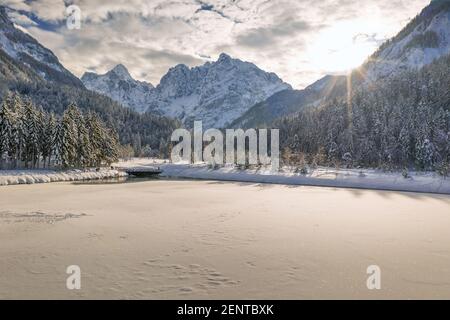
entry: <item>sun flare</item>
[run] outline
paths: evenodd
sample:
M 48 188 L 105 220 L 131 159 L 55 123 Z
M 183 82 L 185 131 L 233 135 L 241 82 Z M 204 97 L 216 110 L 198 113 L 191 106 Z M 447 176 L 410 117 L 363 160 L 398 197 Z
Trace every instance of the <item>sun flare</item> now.
M 315 67 L 327 73 L 342 73 L 347 72 L 359 66 L 375 51 L 379 44 L 374 30 L 379 30 L 379 22 L 375 25 L 374 21 L 354 20 L 339 23 L 323 30 L 318 36 L 311 46 L 309 54 L 311 61 Z

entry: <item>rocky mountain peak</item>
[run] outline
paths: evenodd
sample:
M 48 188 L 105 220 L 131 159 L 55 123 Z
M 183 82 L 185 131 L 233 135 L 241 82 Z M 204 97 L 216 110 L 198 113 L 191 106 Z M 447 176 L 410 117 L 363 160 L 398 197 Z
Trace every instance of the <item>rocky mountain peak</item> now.
M 120 78 L 124 80 L 133 80 L 133 79 L 128 70 L 123 64 L 118 64 L 118 65 L 108 72 L 111 76 L 113 74 Z
M 231 56 L 229 56 L 229 55 L 225 53 L 221 53 L 217 62 L 221 63 L 222 62 L 228 62 L 232 60 Z
M 113 69 L 102 75 L 90 72 L 86 72 L 81 79 L 86 87 L 91 90 L 106 95 L 125 106 L 140 112 L 144 112 L 148 107 L 148 103 L 154 89 L 153 85 L 133 79 L 128 70 L 123 64 L 119 64 L 113 68 Z

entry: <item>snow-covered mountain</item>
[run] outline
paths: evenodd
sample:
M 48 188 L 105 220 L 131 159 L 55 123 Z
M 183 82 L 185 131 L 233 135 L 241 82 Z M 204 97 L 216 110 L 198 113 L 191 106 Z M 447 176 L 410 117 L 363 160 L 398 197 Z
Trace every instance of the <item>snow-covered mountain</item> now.
M 356 90 L 362 86 L 382 83 L 388 77 L 394 77 L 404 70 L 419 69 L 430 64 L 437 59 L 450 54 L 450 0 L 434 0 L 396 36 L 381 46 L 368 60 L 365 64 L 352 73 L 352 89 Z M 233 127 L 269 126 L 276 118 L 288 116 L 310 106 L 319 105 L 335 98 L 347 98 L 347 82 L 345 76 L 326 76 L 304 90 L 294 91 L 285 91 L 277 93 L 251 108 L 233 123 Z
M 223 127 L 239 117 L 253 106 L 278 92 L 292 88 L 273 73 L 267 73 L 253 64 L 232 58 L 225 54 L 221 54 L 218 61 L 191 68 L 181 64 L 171 68 L 161 80 L 160 84 L 154 89 L 150 84 L 140 82 L 133 79 L 124 66 L 120 65 L 104 75 L 100 76 L 92 73 L 87 73 L 81 78 L 87 88 L 102 93 L 123 104 L 141 112 L 146 111 L 179 119 L 184 122 L 187 126 L 191 126 L 194 120 L 202 120 L 205 127 Z
M 9 18 L 5 7 L 0 6 L 0 49 L 4 51 L 7 55 L 16 61 L 25 65 L 31 68 L 41 77 L 46 80 L 79 87 L 83 87 L 82 82 L 61 65 L 58 59 L 51 51 L 44 47 L 33 38 L 15 27 L 13 23 Z
M 347 80 L 345 76 L 326 76 L 306 88 L 302 90 L 286 90 L 276 93 L 264 101 L 257 104 L 232 123 L 231 127 L 240 128 L 268 127 L 272 122 L 278 118 L 295 113 L 309 106 L 313 106 L 317 105 L 322 101 L 345 95 L 346 92 Z
M 169 70 L 155 90 L 154 100 L 149 106 L 149 111 L 158 112 L 165 115 L 179 118 L 188 126 L 192 124 L 193 120 L 203 120 L 204 127 L 224 127 L 239 117 L 257 103 L 263 101 L 277 92 L 291 88 L 291 86 L 283 82 L 276 74 L 263 71 L 253 64 L 232 58 L 225 54 L 221 54 L 218 61 L 193 68 L 189 68 L 184 65 L 179 65 Z
M 24 98 L 29 99 L 37 106 L 41 107 L 45 111 L 61 116 L 70 104 L 74 103 L 84 112 L 95 112 L 107 125 L 118 133 L 122 145 L 132 145 L 138 153 L 146 146 L 166 153 L 166 142 L 175 128 L 179 126 L 178 122 L 171 119 L 150 114 L 141 114 L 124 107 L 107 96 L 86 89 L 82 82 L 63 67 L 59 62 L 55 55 L 19 28 L 15 28 L 8 16 L 4 7 L 0 6 L 0 102 L 3 101 L 4 96 L 10 92 L 16 92 Z
M 438 58 L 450 54 L 450 0 L 434 0 L 395 37 L 384 44 L 381 47 L 369 60 L 364 67 L 367 80 L 374 81 L 381 79 L 387 76 L 394 75 L 399 71 L 413 68 L 419 69 L 426 65 L 428 65 Z
M 154 89 L 152 84 L 135 80 L 131 76 L 126 67 L 120 64 L 104 75 L 98 75 L 94 73 L 85 73 L 81 79 L 85 86 L 91 90 L 106 95 L 125 106 L 129 107 L 139 112 L 145 112 L 152 98 L 152 93 Z
M 184 65 L 179 65 L 169 70 L 155 89 L 143 92 L 121 86 L 109 79 L 94 85 L 92 81 L 86 81 L 87 76 L 83 77 L 83 81 L 87 87 L 105 94 L 120 102 L 141 112 L 147 111 L 180 119 L 189 127 L 194 120 L 203 120 L 205 127 L 246 126 L 266 126 L 277 118 L 292 114 L 308 106 L 318 105 L 331 99 L 347 96 L 346 81 L 345 77 L 327 76 L 304 90 L 294 91 L 273 73 L 266 73 L 253 64 L 234 59 L 223 53 L 217 62 L 209 63 L 199 67 L 189 68 Z M 394 76 L 403 70 L 414 68 L 419 69 L 431 63 L 438 58 L 450 54 L 450 0 L 434 0 L 394 38 L 388 41 L 356 72 L 352 76 L 352 86 L 354 90 L 361 85 L 376 81 L 382 81 L 385 77 Z M 94 75 L 89 74 L 89 79 L 98 79 Z M 124 83 L 132 81 L 127 75 Z M 107 86 L 104 82 L 111 83 Z

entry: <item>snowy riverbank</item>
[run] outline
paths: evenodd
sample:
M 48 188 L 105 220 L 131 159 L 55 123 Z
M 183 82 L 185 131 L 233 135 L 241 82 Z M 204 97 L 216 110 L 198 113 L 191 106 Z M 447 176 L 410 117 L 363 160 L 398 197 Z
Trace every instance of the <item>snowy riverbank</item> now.
M 88 169 L 86 170 L 69 170 L 65 171 L 49 170 L 0 170 L 0 186 L 10 185 L 27 184 L 44 183 L 55 182 L 72 181 L 95 180 L 124 177 L 128 174 L 117 170 L 105 169 L 101 169 L 98 171 L 95 169 Z
M 312 170 L 307 174 L 296 173 L 295 169 L 284 167 L 278 173 L 274 174 L 267 168 L 241 170 L 233 166 L 227 166 L 214 170 L 205 165 L 178 165 L 166 163 L 158 160 L 144 159 L 136 159 L 126 162 L 121 162 L 116 166 L 126 168 L 135 167 L 158 166 L 164 171 L 162 177 L 181 178 L 228 181 L 258 183 L 313 186 L 368 189 L 398 191 L 450 194 L 450 180 L 431 172 L 410 172 L 408 178 L 404 178 L 401 172 L 385 172 L 378 170 L 374 170 L 319 168 Z

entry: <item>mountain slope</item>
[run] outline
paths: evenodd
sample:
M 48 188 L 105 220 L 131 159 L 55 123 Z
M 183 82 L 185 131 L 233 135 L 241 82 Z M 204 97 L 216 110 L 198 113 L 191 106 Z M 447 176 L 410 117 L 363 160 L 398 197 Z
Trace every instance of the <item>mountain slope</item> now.
M 346 76 L 326 76 L 310 86 L 303 90 L 285 90 L 277 93 L 262 102 L 257 104 L 232 123 L 231 127 L 240 128 L 261 128 L 270 126 L 271 123 L 278 118 L 292 114 L 297 112 L 308 106 L 313 106 L 318 104 L 322 101 L 330 98 L 342 96 L 346 91 Z
M 154 88 L 150 83 L 138 81 L 133 79 L 126 68 L 126 67 L 120 64 L 110 71 L 103 75 L 98 75 L 94 73 L 85 73 L 81 79 L 86 88 L 99 93 L 104 94 L 116 101 L 139 112 L 145 112 L 148 107 L 149 102 L 152 97 L 152 92 Z
M 277 75 L 263 71 L 253 64 L 232 58 L 225 54 L 221 54 L 218 61 L 190 69 L 184 65 L 179 65 L 169 70 L 155 90 L 153 102 L 149 105 L 149 110 L 180 119 L 188 126 L 192 125 L 194 120 L 202 120 L 205 127 L 223 128 L 241 115 L 257 103 L 261 102 L 275 93 L 291 88 L 291 86 L 283 82 Z
M 449 48 L 450 30 L 450 1 L 438 0 L 431 3 L 393 39 L 387 42 L 362 66 L 352 73 L 352 91 L 349 97 L 333 101 L 326 101 L 317 108 L 305 109 L 292 116 L 279 119 L 273 125 L 280 129 L 281 148 L 286 151 L 284 157 L 293 162 L 304 159 L 318 165 L 334 165 L 339 164 L 349 166 L 376 167 L 385 169 L 422 170 L 434 170 L 445 176 L 450 175 L 450 52 Z M 295 155 L 303 155 L 296 159 Z
M 412 69 L 419 69 L 450 53 L 450 0 L 434 0 L 396 36 L 382 45 L 361 67 L 351 73 L 352 90 L 356 90 L 362 86 L 373 85 L 386 78 L 395 76 L 400 72 Z M 281 118 L 300 111 L 307 106 L 325 104 L 332 99 L 338 98 L 347 99 L 346 77 L 335 78 L 327 76 L 313 85 L 320 83 L 327 84 L 327 90 L 317 93 L 310 91 L 311 87 L 301 91 L 280 93 L 276 94 L 265 101 L 256 105 L 234 122 L 233 126 L 253 127 L 268 126 L 277 118 Z
M 0 48 L 15 61 L 25 64 L 31 68 L 41 77 L 46 80 L 78 87 L 83 87 L 82 82 L 61 65 L 57 57 L 49 50 L 41 45 L 32 37 L 16 28 L 7 15 L 7 8 L 0 6 Z
M 17 92 L 23 96 L 29 98 L 37 105 L 48 111 L 61 115 L 70 103 L 76 103 L 83 111 L 91 110 L 99 114 L 108 126 L 115 129 L 118 133 L 122 144 L 132 144 L 137 150 L 146 145 L 155 150 L 160 150 L 167 154 L 167 143 L 173 130 L 180 124 L 169 118 L 147 114 L 141 114 L 124 107 L 106 96 L 87 90 L 79 80 L 75 81 L 69 79 L 78 79 L 63 68 L 52 52 L 41 45 L 35 40 L 18 29 L 8 31 L 16 36 L 15 48 L 22 48 L 32 44 L 32 50 L 46 53 L 46 57 L 53 59 L 49 65 L 45 64 L 47 60 L 37 61 L 30 65 L 17 54 L 12 56 L 0 47 L 0 100 L 9 91 Z M 14 27 L 5 13 L 5 9 L 0 6 L 1 20 L 0 30 L 6 25 Z M 60 72 L 56 69 L 43 77 L 42 72 L 51 68 L 53 66 L 60 66 Z M 25 43 L 20 43 L 20 39 L 24 39 Z M 41 68 L 46 65 L 48 69 Z
M 450 0 L 433 0 L 430 5 L 423 9 L 421 13 L 406 26 L 397 36 L 383 44 L 377 52 L 373 55 L 363 67 L 365 78 L 369 81 L 374 81 L 392 75 L 403 70 L 415 68 L 421 68 L 431 63 L 435 60 L 450 53 Z
M 436 60 L 420 69 L 411 69 L 399 72 L 387 78 L 381 79 L 369 86 L 361 86 L 354 91 L 351 99 L 325 103 L 319 108 L 310 108 L 288 117 L 276 121 L 275 126 L 280 129 L 281 149 L 287 151 L 284 156 L 294 162 L 305 159 L 317 165 L 334 165 L 339 164 L 349 166 L 374 167 L 386 169 L 394 169 L 434 170 L 443 175 L 450 175 L 450 54 Z M 295 158 L 296 154 L 303 156 Z

